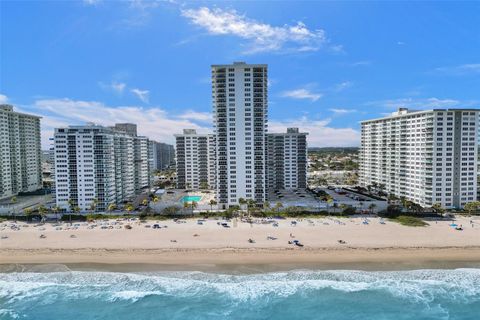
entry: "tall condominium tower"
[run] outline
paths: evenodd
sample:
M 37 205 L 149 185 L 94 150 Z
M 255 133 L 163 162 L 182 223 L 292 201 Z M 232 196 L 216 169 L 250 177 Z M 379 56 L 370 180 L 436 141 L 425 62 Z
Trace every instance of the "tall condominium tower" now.
M 131 200 L 137 192 L 144 187 L 148 187 L 148 176 L 145 176 L 145 165 L 148 172 L 148 140 L 143 137 L 136 137 L 111 128 L 90 124 L 83 126 L 73 126 L 55 129 L 54 143 L 56 203 L 60 207 L 66 209 L 77 206 L 82 210 L 88 210 L 96 202 L 96 210 L 106 210 L 110 204 L 120 204 L 127 200 Z
M 266 181 L 268 190 L 293 189 L 305 189 L 307 186 L 306 180 L 307 166 L 307 146 L 306 139 L 307 133 L 303 133 L 299 132 L 298 128 L 287 128 L 287 133 L 271 133 L 267 134 L 267 170 Z
M 267 64 L 247 64 L 243 62 L 237 62 L 230 65 L 212 65 L 212 92 L 214 119 L 214 130 L 217 140 L 217 178 L 216 182 L 218 203 L 225 206 L 238 204 L 239 198 L 253 199 L 258 203 L 263 203 L 266 199 L 266 188 L 265 184 L 266 168 L 266 155 L 265 142 L 267 127 Z
M 215 136 L 211 134 L 197 134 L 196 130 L 192 129 L 184 129 L 182 134 L 175 135 L 176 139 L 176 151 L 177 161 L 176 165 L 177 171 L 177 188 L 182 189 L 215 189 Z
M 406 198 L 423 206 L 429 207 L 436 203 L 440 204 L 445 208 L 461 208 L 468 202 L 475 201 L 477 192 L 479 109 L 437 109 L 425 111 L 411 111 L 405 108 L 401 108 L 391 116 L 362 122 L 362 127 L 360 157 L 360 182 L 362 186 L 377 185 L 387 193 Z
M 0 199 L 16 195 L 21 192 L 30 192 L 42 188 L 41 153 L 40 124 L 40 117 L 32 115 L 14 112 L 12 105 L 0 105 Z
M 121 131 L 126 133 L 132 136 L 137 136 L 137 125 L 132 123 L 116 123 L 113 128 L 118 131 Z
M 150 141 L 150 145 L 152 164 L 152 170 L 164 170 L 168 168 L 175 163 L 175 150 L 173 145 L 168 144 L 154 141 Z

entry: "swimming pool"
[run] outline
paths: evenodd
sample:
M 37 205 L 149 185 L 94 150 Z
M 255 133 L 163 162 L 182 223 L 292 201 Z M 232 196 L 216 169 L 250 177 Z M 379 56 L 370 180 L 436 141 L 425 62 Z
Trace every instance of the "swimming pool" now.
M 185 203 L 186 202 L 198 202 L 200 201 L 202 197 L 200 196 L 184 196 L 181 200 L 181 202 Z

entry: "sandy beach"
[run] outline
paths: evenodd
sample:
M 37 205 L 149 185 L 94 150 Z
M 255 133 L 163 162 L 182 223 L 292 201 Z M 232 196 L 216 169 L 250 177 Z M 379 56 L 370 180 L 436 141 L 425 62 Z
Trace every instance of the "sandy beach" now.
M 105 220 L 92 223 L 63 223 L 58 225 L 48 224 L 40 225 L 19 223 L 15 226 L 10 222 L 0 224 L 0 264 L 77 264 L 88 263 L 111 264 L 200 265 L 253 265 L 257 264 L 307 266 L 329 266 L 351 264 L 380 264 L 413 266 L 426 263 L 442 263 L 462 266 L 472 263 L 480 263 L 480 219 L 464 217 L 457 218 L 454 223 L 463 227 L 462 231 L 455 230 L 451 221 L 430 221 L 428 227 L 407 227 L 394 222 L 377 218 L 357 218 L 289 219 L 251 223 L 210 219 L 198 223 L 197 219 L 178 221 L 147 221 Z M 288 242 L 298 239 L 303 247 Z M 158 224 L 160 228 L 154 229 L 153 224 Z M 130 230 L 124 228 L 127 224 L 131 226 Z M 222 226 L 225 222 L 229 227 Z

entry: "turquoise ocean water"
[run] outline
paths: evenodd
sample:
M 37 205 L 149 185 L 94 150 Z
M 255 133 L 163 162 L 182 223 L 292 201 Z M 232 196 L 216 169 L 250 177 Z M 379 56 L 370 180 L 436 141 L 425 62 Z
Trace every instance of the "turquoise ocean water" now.
M 480 269 L 458 269 L 454 270 L 426 270 L 374 272 L 360 271 L 311 271 L 303 270 L 270 273 L 233 275 L 198 272 L 154 272 L 142 273 L 86 272 L 78 271 L 39 273 L 0 273 L 0 319 L 109 319 L 131 319 L 135 320 L 152 319 L 304 319 L 382 319 L 387 320 L 410 319 L 480 319 Z

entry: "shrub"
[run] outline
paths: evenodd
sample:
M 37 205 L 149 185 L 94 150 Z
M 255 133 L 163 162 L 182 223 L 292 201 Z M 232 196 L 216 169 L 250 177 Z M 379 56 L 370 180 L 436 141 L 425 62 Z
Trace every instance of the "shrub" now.
M 410 216 L 399 216 L 391 220 L 398 222 L 402 225 L 416 227 L 421 227 L 428 226 L 429 224 L 422 220 L 416 217 Z
M 351 206 L 347 206 L 347 207 L 343 209 L 342 214 L 345 215 L 354 215 L 356 213 L 356 209 L 355 208 Z

